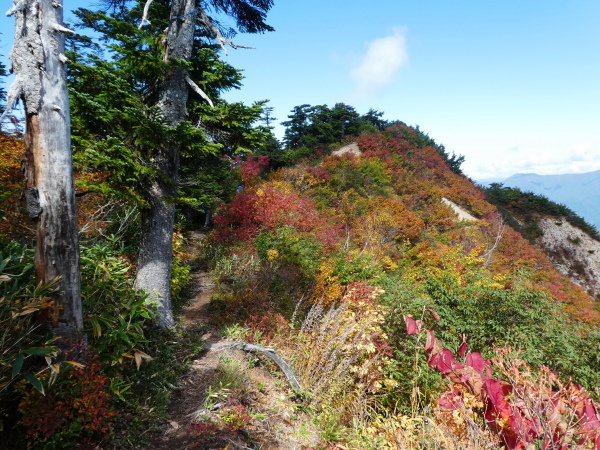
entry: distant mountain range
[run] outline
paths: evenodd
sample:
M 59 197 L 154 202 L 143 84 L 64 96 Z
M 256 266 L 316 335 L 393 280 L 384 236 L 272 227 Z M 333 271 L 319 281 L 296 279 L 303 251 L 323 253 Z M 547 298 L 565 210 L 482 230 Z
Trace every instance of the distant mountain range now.
M 542 195 L 555 202 L 563 204 L 600 230 L 600 170 L 591 172 L 575 174 L 547 175 L 539 175 L 532 173 L 516 174 L 501 182 L 504 186 L 518 188 L 522 191 Z M 488 186 L 492 181 L 485 180 L 480 183 Z

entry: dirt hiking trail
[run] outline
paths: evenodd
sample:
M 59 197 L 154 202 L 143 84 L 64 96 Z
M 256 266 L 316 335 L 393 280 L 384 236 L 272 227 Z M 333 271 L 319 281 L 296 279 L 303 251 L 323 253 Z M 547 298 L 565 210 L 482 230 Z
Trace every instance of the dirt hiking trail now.
M 203 323 L 209 330 L 201 337 L 205 342 L 205 348 L 191 363 L 187 371 L 180 379 L 176 390 L 171 394 L 168 417 L 161 433 L 151 437 L 149 444 L 141 448 L 149 450 L 185 450 L 189 449 L 212 450 L 230 449 L 296 450 L 313 448 L 319 441 L 319 436 L 309 416 L 292 400 L 293 394 L 286 381 L 272 364 L 232 347 L 232 342 L 224 339 L 212 324 L 209 306 L 211 297 L 215 291 L 215 284 L 210 273 L 201 265 L 193 268 L 191 285 L 189 290 L 192 298 L 181 314 L 182 323 L 192 327 Z M 219 409 L 207 408 L 207 395 L 217 378 L 219 361 L 222 357 L 238 361 L 247 368 L 244 386 L 244 397 L 248 403 L 243 405 L 250 413 L 251 420 L 244 429 L 216 431 L 211 429 L 207 431 L 203 424 L 219 420 Z M 204 232 L 193 232 L 189 240 L 188 254 L 197 255 L 206 236 Z

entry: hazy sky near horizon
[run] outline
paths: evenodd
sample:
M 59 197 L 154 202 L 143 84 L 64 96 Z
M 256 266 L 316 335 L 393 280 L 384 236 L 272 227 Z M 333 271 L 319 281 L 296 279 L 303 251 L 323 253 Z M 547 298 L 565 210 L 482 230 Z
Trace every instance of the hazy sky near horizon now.
M 465 156 L 464 171 L 474 179 L 505 178 L 515 173 L 531 172 L 545 174 L 586 172 L 600 169 L 600 1 L 596 0 L 478 0 L 424 0 L 420 1 L 382 0 L 368 4 L 334 0 L 276 1 L 267 20 L 277 31 L 260 35 L 237 35 L 233 42 L 255 48 L 231 50 L 225 61 L 244 71 L 243 89 L 226 94 L 227 100 L 248 102 L 269 99 L 278 122 L 285 121 L 293 106 L 344 103 L 354 106 L 362 115 L 372 108 L 385 112 L 385 118 L 416 125 L 448 150 Z M 13 19 L 1 18 L 0 54 L 8 55 L 7 40 L 12 39 Z M 88 1 L 63 0 L 67 9 L 84 6 Z M 283 130 L 279 126 L 276 131 L 280 138 Z

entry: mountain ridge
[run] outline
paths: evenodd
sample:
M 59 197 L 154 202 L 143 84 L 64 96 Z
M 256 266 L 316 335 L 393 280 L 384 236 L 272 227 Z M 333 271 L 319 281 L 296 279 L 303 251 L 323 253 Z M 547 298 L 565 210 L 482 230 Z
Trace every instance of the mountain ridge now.
M 576 174 L 563 174 L 541 175 L 533 173 L 521 173 L 515 174 L 501 182 L 505 186 L 518 188 L 524 191 L 528 191 L 548 197 L 552 201 L 563 204 L 571 209 L 600 230 L 600 195 L 589 195 L 590 191 L 600 193 L 600 170 Z
M 536 377 L 544 371 L 557 380 L 573 379 L 592 389 L 599 385 L 595 350 L 600 339 L 598 305 L 585 290 L 587 280 L 572 275 L 589 275 L 587 261 L 573 259 L 573 251 L 598 258 L 596 231 L 588 225 L 588 231 L 578 230 L 572 223 L 586 225 L 574 212 L 541 197 L 497 185 L 491 192 L 478 188 L 444 157 L 442 146 L 434 146 L 418 130 L 399 123 L 385 130 L 353 136 L 359 151 L 343 151 L 345 142 L 303 150 L 301 158 L 288 159 L 286 166 L 246 179 L 244 189 L 217 212 L 212 237 L 219 259 L 215 264 L 216 293 L 210 303 L 224 324 L 249 317 L 246 323 L 266 347 L 278 349 L 282 357 L 296 360 L 297 377 L 310 394 L 310 407 L 321 412 L 315 423 L 347 431 L 351 437 L 342 445 L 353 448 L 423 448 L 404 431 L 421 404 L 430 404 L 445 426 L 459 430 L 461 437 L 439 447 L 450 448 L 524 448 L 525 442 L 544 441 L 537 431 L 520 432 L 514 419 L 530 399 L 556 395 L 549 391 L 537 394 L 532 386 L 555 386 Z M 509 403 L 508 392 L 519 392 L 531 381 L 526 400 L 506 412 L 487 444 L 484 435 L 474 438 L 455 417 L 464 408 L 481 423 L 496 425 L 490 398 Z M 353 425 L 366 406 L 374 410 L 380 399 L 382 411 L 388 406 L 407 415 L 370 418 L 362 433 Z M 487 364 L 498 364 L 508 381 L 489 380 L 484 385 L 475 379 Z M 535 239 L 541 237 L 562 243 L 554 252 L 567 254 L 575 264 L 566 267 Z M 450 384 L 444 394 L 427 370 L 437 367 Z M 470 411 L 465 399 L 473 395 L 482 400 Z M 425 359 L 419 357 L 425 344 Z M 343 368 L 362 360 L 347 371 Z

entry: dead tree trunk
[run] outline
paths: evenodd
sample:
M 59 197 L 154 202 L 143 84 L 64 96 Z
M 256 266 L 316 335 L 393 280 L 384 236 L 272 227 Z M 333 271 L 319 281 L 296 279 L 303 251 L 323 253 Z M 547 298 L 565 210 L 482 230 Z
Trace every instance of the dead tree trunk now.
M 70 31 L 62 26 L 63 10 L 61 3 L 56 0 L 14 0 L 14 5 L 6 15 L 14 15 L 16 20 L 14 45 L 10 53 L 11 64 L 10 69 L 16 76 L 8 94 L 7 103 L 9 110 L 19 99 L 23 102 L 26 119 L 26 160 L 24 166 L 26 185 L 25 195 L 28 214 L 36 224 L 36 241 L 35 266 L 38 282 L 43 282 L 60 276 L 62 289 L 55 299 L 55 306 L 46 319 L 55 334 L 65 337 L 76 335 L 83 327 L 80 286 L 78 230 L 76 213 L 71 150 L 69 106 L 65 74 L 66 59 L 64 55 L 65 42 L 64 33 Z
M 176 189 L 180 160 L 180 146 L 174 143 L 167 144 L 155 149 L 151 164 L 162 176 L 156 178 L 149 183 L 147 194 L 149 208 L 142 210 L 142 232 L 136 279 L 136 288 L 147 292 L 151 299 L 156 299 L 159 316 L 158 325 L 162 328 L 171 328 L 174 324 L 171 302 L 170 282 L 171 278 L 172 243 L 175 210 L 173 202 L 176 195 Z M 173 0 L 171 6 L 171 20 L 167 32 L 165 43 L 165 61 L 176 59 L 187 61 L 191 59 L 194 42 L 194 32 L 196 25 L 196 9 L 194 0 Z M 186 106 L 188 99 L 187 73 L 185 68 L 175 66 L 159 86 L 157 106 L 173 128 L 186 119 L 187 112 Z

